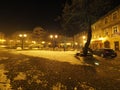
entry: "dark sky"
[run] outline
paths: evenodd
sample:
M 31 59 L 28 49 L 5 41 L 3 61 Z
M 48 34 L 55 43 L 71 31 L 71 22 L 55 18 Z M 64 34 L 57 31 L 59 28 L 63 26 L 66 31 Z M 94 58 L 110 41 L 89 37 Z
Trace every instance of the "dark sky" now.
M 25 30 L 32 31 L 35 27 L 40 26 L 44 28 L 45 29 L 54 31 L 55 30 L 59 29 L 59 25 L 55 22 L 55 18 L 61 14 L 62 12 L 62 7 L 65 1 L 66 0 L 29 0 L 25 1 L 19 0 L 14 1 L 10 0 L 8 1 L 0 2 L 0 32 L 4 32 L 4 33 L 9 35 L 9 33 L 11 34 L 15 31 L 21 31 L 19 30 L 23 31 Z

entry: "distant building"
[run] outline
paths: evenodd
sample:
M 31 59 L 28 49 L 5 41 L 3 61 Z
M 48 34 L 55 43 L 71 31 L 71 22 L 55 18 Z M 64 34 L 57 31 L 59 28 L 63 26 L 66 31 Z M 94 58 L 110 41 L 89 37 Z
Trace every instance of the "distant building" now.
M 27 46 L 32 43 L 31 38 L 31 32 L 27 31 L 17 31 L 13 33 L 11 37 L 9 37 L 8 42 L 9 47 L 12 48 L 20 47 L 23 41 L 25 47 L 26 46 Z M 23 36 L 20 36 L 21 35 Z M 26 35 L 26 36 L 25 37 L 25 35 Z
M 76 46 L 77 44 L 78 48 L 83 48 L 85 43 L 87 39 L 87 31 L 82 31 L 84 32 L 81 32 L 74 36 L 74 42 Z
M 3 32 L 0 32 L 0 44 L 4 44 L 6 42 L 5 35 Z

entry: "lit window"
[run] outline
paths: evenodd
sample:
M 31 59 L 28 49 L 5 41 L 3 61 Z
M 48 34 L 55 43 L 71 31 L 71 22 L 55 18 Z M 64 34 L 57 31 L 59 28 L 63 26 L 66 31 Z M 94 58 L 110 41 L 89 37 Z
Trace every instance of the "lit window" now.
M 113 34 L 115 34 L 119 31 L 118 30 L 117 26 L 114 26 L 113 29 Z

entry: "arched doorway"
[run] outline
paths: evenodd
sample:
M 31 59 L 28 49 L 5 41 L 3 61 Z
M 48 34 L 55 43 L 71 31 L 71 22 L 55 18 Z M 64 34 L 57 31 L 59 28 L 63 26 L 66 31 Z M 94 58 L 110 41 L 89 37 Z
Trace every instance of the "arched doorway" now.
M 109 41 L 105 41 L 104 44 L 105 49 L 106 48 L 110 48 L 110 42 Z

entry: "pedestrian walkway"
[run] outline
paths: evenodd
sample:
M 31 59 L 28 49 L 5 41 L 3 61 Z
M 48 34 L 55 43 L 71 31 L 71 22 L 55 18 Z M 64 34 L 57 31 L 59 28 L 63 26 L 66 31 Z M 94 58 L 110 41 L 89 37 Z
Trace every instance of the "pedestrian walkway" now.
M 82 61 L 81 61 L 76 58 L 75 57 L 76 51 L 53 51 L 39 50 L 28 50 L 24 51 L 15 51 L 12 53 L 18 54 L 22 54 L 32 56 L 46 58 L 46 59 L 58 61 L 63 62 L 69 62 L 71 64 L 82 64 Z

